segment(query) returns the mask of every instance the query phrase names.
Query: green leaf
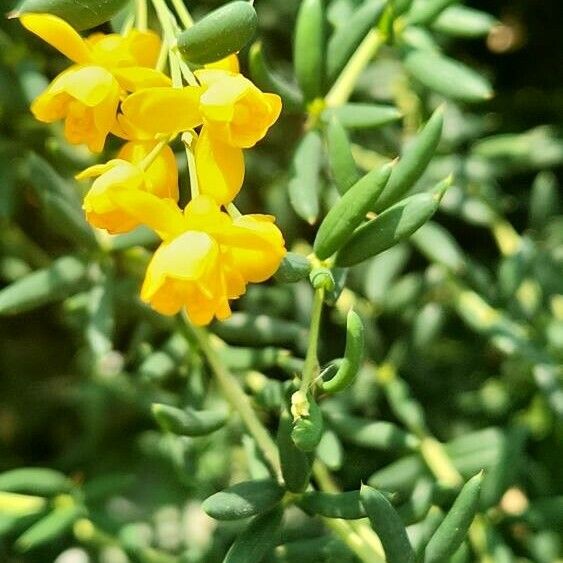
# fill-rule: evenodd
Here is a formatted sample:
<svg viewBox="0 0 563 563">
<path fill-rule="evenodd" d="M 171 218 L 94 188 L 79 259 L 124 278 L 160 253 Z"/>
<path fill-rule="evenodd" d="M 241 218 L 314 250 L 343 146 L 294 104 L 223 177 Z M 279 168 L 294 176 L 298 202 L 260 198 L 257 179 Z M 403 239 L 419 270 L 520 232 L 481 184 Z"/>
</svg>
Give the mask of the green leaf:
<svg viewBox="0 0 563 563">
<path fill-rule="evenodd" d="M 208 515 L 218 520 L 236 520 L 254 516 L 273 509 L 281 500 L 284 494 L 284 489 L 278 485 L 276 481 L 269 479 L 243 482 L 216 493 L 205 500 L 202 507 Z"/>
<path fill-rule="evenodd" d="M 379 213 L 398 201 L 414 186 L 425 170 L 434 155 L 442 134 L 443 120 L 443 112 L 441 106 L 433 113 L 431 117 L 414 139 L 408 145 L 392 172 L 391 177 L 383 193 L 376 203 L 374 210 Z"/>
<path fill-rule="evenodd" d="M 0 491 L 0 515 L 11 517 L 20 517 L 40 512 L 46 507 L 46 499 L 38 496 L 26 495 L 17 493 Z"/>
<path fill-rule="evenodd" d="M 282 111 L 286 113 L 298 113 L 304 111 L 304 102 L 302 93 L 285 81 L 279 76 L 271 71 L 266 62 L 263 51 L 261 42 L 255 42 L 251 47 L 249 51 L 249 68 L 252 81 L 262 90 L 278 94 L 282 101 Z"/>
<path fill-rule="evenodd" d="M 408 73 L 426 87 L 431 90 L 451 99 L 470 103 L 488 100 L 493 96 L 492 88 L 488 81 L 474 70 L 459 62 L 436 53 L 421 50 L 412 52 L 404 59 L 404 65 Z"/>
<path fill-rule="evenodd" d="M 265 315 L 254 315 L 247 313 L 239 312 L 232 315 L 227 320 L 214 324 L 214 331 L 223 339 L 230 343 L 256 346 L 265 345 L 273 345 L 292 344 L 303 338 L 304 332 L 303 327 L 294 322 Z"/>
<path fill-rule="evenodd" d="M 307 416 L 302 416 L 294 421 L 291 437 L 296 446 L 303 451 L 308 452 L 314 451 L 322 438 L 323 428 L 323 419 L 321 410 L 313 397 L 310 394 L 307 398 L 308 400 L 309 412 Z"/>
<path fill-rule="evenodd" d="M 439 32 L 456 37 L 471 38 L 486 36 L 497 22 L 493 16 L 485 12 L 461 5 L 455 5 L 447 8 L 436 18 L 432 24 L 432 29 Z"/>
<path fill-rule="evenodd" d="M 330 470 L 335 471 L 342 467 L 343 459 L 343 449 L 339 439 L 332 430 L 325 430 L 317 448 L 316 453 L 318 457 Z"/>
<path fill-rule="evenodd" d="M 194 436 L 201 436 L 209 434 L 224 426 L 227 420 L 227 415 L 221 412 L 213 411 L 197 411 L 189 408 L 183 409 L 179 409 L 168 405 L 155 403 L 151 406 L 153 415 L 161 427 L 165 430 L 179 435 Z"/>
<path fill-rule="evenodd" d="M 358 519 L 366 517 L 366 512 L 360 501 L 360 491 L 352 491 L 341 493 L 331 493 L 314 491 L 305 493 L 298 501 L 298 506 L 311 515 L 321 515 L 329 518 Z"/>
<path fill-rule="evenodd" d="M 398 120 L 402 117 L 402 113 L 393 106 L 357 103 L 350 103 L 334 108 L 328 108 L 323 112 L 322 117 L 323 121 L 328 121 L 335 116 L 345 128 L 352 129 L 364 129 L 380 127 Z"/>
<path fill-rule="evenodd" d="M 336 80 L 348 61 L 369 31 L 376 26 L 384 10 L 386 3 L 381 0 L 367 0 L 348 18 L 345 24 L 339 26 L 331 36 L 327 44 L 326 74 L 327 85 L 331 85 Z"/>
<path fill-rule="evenodd" d="M 450 510 L 426 546 L 424 559 L 424 563 L 441 563 L 448 560 L 459 547 L 466 536 L 478 508 L 481 485 L 483 477 L 482 472 L 473 477 L 465 484 Z"/>
<path fill-rule="evenodd" d="M 97 243 L 94 232 L 85 220 L 80 204 L 77 191 L 53 169 L 49 163 L 38 155 L 31 153 L 27 159 L 29 181 L 35 187 L 35 192 L 40 199 L 47 223 L 51 226 L 62 236 L 72 243 L 84 246 L 88 248 L 97 248 Z"/>
<path fill-rule="evenodd" d="M 322 140 L 317 130 L 311 130 L 304 135 L 296 149 L 292 162 L 292 172 L 288 187 L 290 202 L 295 212 L 311 225 L 316 221 L 319 211 L 320 174 L 322 161 Z"/>
<path fill-rule="evenodd" d="M 311 264 L 305 256 L 292 252 L 287 252 L 282 260 L 278 269 L 274 275 L 274 278 L 281 283 L 295 283 L 307 277 L 311 270 Z"/>
<path fill-rule="evenodd" d="M 396 425 L 392 423 L 384 421 L 373 421 L 341 413 L 327 411 L 327 416 L 331 426 L 344 441 L 365 448 L 387 450 L 396 450 L 403 451 L 416 448 L 418 444 L 418 439 L 414 436 L 405 432 Z"/>
<path fill-rule="evenodd" d="M 76 29 L 81 30 L 89 29 L 100 25 L 108 21 L 121 9 L 127 4 L 128 0 L 91 0 L 79 2 L 75 0 L 23 0 L 14 10 L 12 13 L 15 18 L 27 13 L 47 13 L 55 15 L 66 21 Z"/>
<path fill-rule="evenodd" d="M 239 51 L 251 40 L 255 33 L 257 25 L 257 18 L 255 10 L 250 2 L 239 0 L 225 4 L 211 12 L 192 26 L 184 31 L 177 37 L 178 50 L 186 61 L 199 64 L 204 64 L 214 62 Z"/>
<path fill-rule="evenodd" d="M 280 539 L 281 527 L 283 512 L 279 507 L 271 511 L 254 518 L 248 526 L 237 538 L 227 554 L 223 563 L 258 563 L 263 560 L 266 554 L 276 546 Z"/>
<path fill-rule="evenodd" d="M 361 177 L 352 154 L 351 144 L 346 131 L 339 120 L 333 115 L 330 119 L 327 127 L 325 131 L 328 155 L 328 160 L 332 177 L 341 196 L 348 191 Z"/>
<path fill-rule="evenodd" d="M 414 0 L 414 1 L 406 17 L 408 23 L 414 25 L 422 25 L 430 23 L 433 20 L 450 5 L 459 1 L 457 0 Z"/>
<path fill-rule="evenodd" d="M 293 55 L 294 64 L 297 80 L 308 102 L 323 95 L 325 44 L 325 25 L 324 0 L 303 0 L 300 5 L 295 28 L 295 33 Z"/>
<path fill-rule="evenodd" d="M 353 235 L 355 230 L 365 219 L 366 215 L 373 207 L 377 199 L 384 189 L 391 174 L 392 168 L 390 163 L 381 168 L 372 170 L 352 186 L 332 208 L 322 222 L 317 233 L 314 243 L 314 250 L 317 257 L 323 261 L 339 250 Z"/>
<path fill-rule="evenodd" d="M 323 391 L 330 393 L 337 393 L 352 385 L 360 369 L 364 353 L 364 329 L 362 321 L 358 314 L 354 311 L 350 310 L 347 315 L 346 338 L 346 344 L 345 353 L 336 373 L 330 380 L 322 382 L 321 387 Z"/>
<path fill-rule="evenodd" d="M 442 196 L 451 183 L 451 179 L 449 178 L 442 182 L 431 192 L 420 193 L 409 197 L 386 209 L 383 213 L 357 229 L 351 238 L 339 251 L 336 258 L 336 265 L 341 266 L 351 266 L 380 253 L 407 238 L 428 221 L 437 210 Z"/>
<path fill-rule="evenodd" d="M 292 419 L 288 412 L 284 409 L 280 417 L 277 438 L 277 442 L 279 450 L 282 473 L 286 487 L 292 492 L 298 493 L 303 491 L 309 483 L 313 456 L 309 453 L 305 452 L 297 447 L 291 437 L 292 429 Z"/>
<path fill-rule="evenodd" d="M 383 494 L 375 489 L 366 485 L 362 485 L 360 492 L 361 503 L 365 509 L 373 528 L 379 537 L 383 546 L 387 562 L 390 563 L 414 563 L 415 556 L 407 536 L 405 528 L 397 512 Z"/>
<path fill-rule="evenodd" d="M 466 267 L 466 260 L 462 249 L 452 235 L 443 227 L 440 224 L 430 221 L 412 235 L 411 240 L 418 249 L 423 254 L 431 261 L 445 266 L 453 272 L 459 274 L 463 273 Z"/>
<path fill-rule="evenodd" d="M 33 525 L 17 539 L 15 545 L 18 550 L 24 552 L 34 549 L 42 545 L 52 542 L 67 531 L 77 519 L 81 517 L 85 511 L 83 507 L 75 505 L 56 509 Z"/>
<path fill-rule="evenodd" d="M 9 315 L 21 313 L 55 301 L 61 300 L 84 289 L 88 282 L 87 278 L 88 271 L 84 262 L 72 256 L 66 256 L 56 260 L 47 268 L 35 271 L 18 280 L 0 291 L 0 315 Z"/>
<path fill-rule="evenodd" d="M 70 491 L 74 484 L 64 474 L 50 468 L 28 467 L 6 471 L 0 474 L 0 491 L 27 493 L 34 495 L 45 496 L 58 494 Z"/>
</svg>

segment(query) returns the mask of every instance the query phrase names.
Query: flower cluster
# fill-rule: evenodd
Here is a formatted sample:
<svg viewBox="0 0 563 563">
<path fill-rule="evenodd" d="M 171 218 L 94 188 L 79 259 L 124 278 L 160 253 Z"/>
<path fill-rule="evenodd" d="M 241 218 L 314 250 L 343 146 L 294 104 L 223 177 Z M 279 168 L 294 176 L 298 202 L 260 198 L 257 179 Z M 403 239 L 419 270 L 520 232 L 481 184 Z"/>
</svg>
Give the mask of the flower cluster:
<svg viewBox="0 0 563 563">
<path fill-rule="evenodd" d="M 102 152 L 109 134 L 125 140 L 115 159 L 85 169 L 76 178 L 96 178 L 84 200 L 83 207 L 89 224 L 113 234 L 127 232 L 141 225 L 149 226 L 161 237 L 162 243 L 150 261 L 140 297 L 162 314 L 174 314 L 184 308 L 194 324 L 205 325 L 215 318 L 224 319 L 230 315 L 229 301 L 243 294 L 248 283 L 265 281 L 274 273 L 285 253 L 284 240 L 272 217 L 265 215 L 241 215 L 231 203 L 242 187 L 245 172 L 243 150 L 252 147 L 263 138 L 281 112 L 281 99 L 276 95 L 262 92 L 240 73 L 236 54 L 193 72 L 170 51 L 170 66 L 183 69 L 181 74 L 171 72 L 173 79 L 160 70 L 163 46 L 155 32 L 133 29 L 123 34 L 95 33 L 84 39 L 64 20 L 49 14 L 28 14 L 20 17 L 24 26 L 68 57 L 74 64 L 55 78 L 45 91 L 33 102 L 31 109 L 37 119 L 49 123 L 64 119 L 65 136 L 71 144 L 86 144 L 92 152 Z M 186 145 L 192 198 L 183 211 L 178 204 L 179 194 L 177 161 L 170 144 L 180 136 Z M 188 80 L 188 85 L 183 84 L 182 73 Z"/>
</svg>

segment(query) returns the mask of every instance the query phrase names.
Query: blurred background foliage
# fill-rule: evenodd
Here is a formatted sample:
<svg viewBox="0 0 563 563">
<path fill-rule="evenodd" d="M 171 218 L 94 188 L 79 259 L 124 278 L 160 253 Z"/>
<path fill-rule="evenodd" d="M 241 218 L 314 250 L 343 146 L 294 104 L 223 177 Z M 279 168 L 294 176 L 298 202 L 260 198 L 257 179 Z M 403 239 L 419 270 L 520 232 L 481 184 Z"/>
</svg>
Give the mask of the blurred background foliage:
<svg viewBox="0 0 563 563">
<path fill-rule="evenodd" d="M 372 368 L 382 364 L 398 370 L 423 408 L 431 431 L 443 442 L 484 428 L 494 428 L 507 442 L 511 457 L 500 500 L 508 503 L 497 530 L 515 558 L 550 563 L 561 556 L 561 508 L 548 518 L 540 510 L 513 517 L 511 504 L 560 495 L 563 489 L 561 426 L 563 411 L 560 368 L 563 357 L 563 221 L 559 191 L 563 160 L 563 35 L 563 6 L 557 0 L 481 0 L 466 3 L 490 13 L 501 22 L 484 38 L 465 39 L 433 31 L 433 37 L 448 53 L 490 77 L 497 95 L 490 101 L 469 107 L 447 103 L 445 132 L 437 155 L 420 183 L 426 187 L 454 170 L 456 180 L 426 233 L 350 271 L 348 286 L 334 310 L 327 310 L 320 357 L 327 362 L 344 346 L 343 317 L 351 302 L 368 322 L 368 346 L 372 362 L 338 407 L 356 415 L 396 421 Z M 232 424 L 205 439 L 174 439 L 158 431 L 149 411 L 151 402 L 185 403 L 198 407 L 208 384 L 204 368 L 183 339 L 169 334 L 176 321 L 156 316 L 137 302 L 139 280 L 149 253 L 125 241 L 106 268 L 88 267 L 89 283 L 69 298 L 0 320 L 0 471 L 23 466 L 53 467 L 85 486 L 92 517 L 127 546 L 132 560 L 151 560 L 147 553 L 139 557 L 135 545 L 152 545 L 175 553 L 186 549 L 188 561 L 219 561 L 237 527 L 222 526 L 211 544 L 208 539 L 216 524 L 199 510 L 199 501 L 246 472 L 240 426 Z M 4 286 L 66 254 L 82 255 L 82 247 L 48 212 L 27 155 L 33 150 L 67 178 L 93 161 L 91 154 L 65 144 L 59 129 L 34 122 L 27 105 L 66 63 L 24 31 L 16 20 L 0 20 L 0 284 Z M 398 91 L 393 84 L 406 82 L 393 50 L 385 48 L 366 72 L 352 100 L 394 102 L 406 113 L 404 123 L 353 133 L 357 162 L 365 168 L 400 151 L 402 127 L 413 133 L 441 100 L 415 83 Z M 288 167 L 303 124 L 302 116 L 283 117 L 264 144 L 248 155 L 248 187 L 239 199 L 242 210 L 274 212 L 291 248 L 312 240 L 314 229 L 295 217 L 287 198 Z M 302 358 L 311 292 L 307 285 L 270 284 L 249 289 L 237 308 L 249 315 L 267 314 L 294 324 L 273 343 Z M 260 37 L 272 68 L 291 77 L 291 37 L 298 1 L 259 0 Z M 399 456 L 347 443 L 343 463 L 335 463 L 335 472 L 344 489 L 353 488 Z M 3 534 L 0 518 L 0 560 L 12 563 L 53 561 L 67 549 L 65 563 L 87 561 L 70 533 L 23 555 L 11 546 L 18 529 Z M 251 346 L 257 338 L 252 329 L 236 330 L 236 319 L 215 331 L 232 345 Z M 267 387 L 247 376 L 247 389 L 255 390 L 266 421 L 275 427 Z M 292 371 L 280 361 L 264 362 L 263 370 L 273 381 L 281 381 Z M 108 547 L 101 557 L 109 563 L 127 560 L 121 549 Z M 114 312 L 101 330 L 94 314 L 110 302 Z M 489 446 L 485 438 L 470 454 L 477 469 Z M 332 15 L 345 14 L 355 0 L 333 0 Z M 196 2 L 191 11 L 196 18 L 221 2 Z M 295 537 L 301 521 L 297 514 L 285 534 Z M 325 210 L 335 195 L 325 189 Z M 13 2 L 2 0 L 3 13 L 13 7 Z"/>
</svg>

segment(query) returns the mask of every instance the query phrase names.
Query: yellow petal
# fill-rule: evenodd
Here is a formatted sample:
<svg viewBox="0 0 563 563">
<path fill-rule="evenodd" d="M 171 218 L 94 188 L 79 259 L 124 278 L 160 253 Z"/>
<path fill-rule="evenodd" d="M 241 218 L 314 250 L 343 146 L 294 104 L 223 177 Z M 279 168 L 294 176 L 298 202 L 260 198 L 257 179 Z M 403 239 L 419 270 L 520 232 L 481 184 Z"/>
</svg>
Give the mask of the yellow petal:
<svg viewBox="0 0 563 563">
<path fill-rule="evenodd" d="M 238 58 L 236 54 L 231 54 L 226 57 L 215 62 L 204 65 L 206 69 L 227 71 L 233 73 L 239 73 L 240 70 Z"/>
<path fill-rule="evenodd" d="M 216 310 L 222 310 L 221 303 L 227 299 L 221 290 L 219 263 L 219 248 L 215 241 L 207 234 L 189 230 L 171 241 L 160 246 L 149 264 L 141 292 L 141 298 L 163 314 L 176 314 L 182 307 L 186 307 L 192 321 L 197 324 L 205 324 L 213 318 Z"/>
<path fill-rule="evenodd" d="M 56 16 L 48 14 L 25 14 L 20 17 L 20 21 L 25 28 L 38 36 L 63 54 L 71 60 L 77 63 L 87 63 L 92 60 L 90 51 L 83 39 L 67 22 Z"/>
<path fill-rule="evenodd" d="M 110 72 L 102 67 L 96 66 L 74 66 L 58 76 L 53 82 L 50 88 L 53 94 L 64 92 L 81 102 L 84 105 L 92 107 L 98 105 L 108 97 L 119 93 L 119 85 Z"/>
<path fill-rule="evenodd" d="M 139 90 L 126 98 L 121 107 L 123 115 L 134 127 L 154 136 L 160 134 L 169 135 L 188 130 L 201 124 L 201 119 L 199 108 L 200 87 L 188 87 L 182 88 L 151 88 Z"/>
<path fill-rule="evenodd" d="M 170 240 L 177 236 L 186 230 L 186 224 L 181 211 L 174 200 L 165 198 L 161 198 L 150 193 L 140 190 L 121 190 L 117 189 L 108 192 L 108 196 L 114 204 L 130 216 L 135 218 L 138 222 L 151 228 L 164 240 Z"/>
<path fill-rule="evenodd" d="M 112 69 L 112 73 L 119 83 L 122 88 L 131 92 L 146 88 L 159 87 L 167 87 L 171 85 L 170 78 L 163 73 L 155 69 L 138 66 L 132 67 L 124 67 Z"/>
<path fill-rule="evenodd" d="M 229 146 L 213 137 L 209 133 L 208 128 L 204 126 L 196 143 L 195 152 L 195 157 L 200 193 L 211 196 L 218 204 L 226 204 L 231 202 L 239 192 L 243 183 L 245 170 L 243 153 L 241 149 Z"/>
<path fill-rule="evenodd" d="M 266 280 L 276 272 L 282 259 L 286 252 L 283 237 L 280 231 L 273 223 L 271 217 L 259 215 L 246 215 L 233 220 L 234 225 L 247 231 L 254 239 L 252 245 L 245 248 L 231 246 L 229 250 L 233 260 L 233 266 L 244 278 L 248 282 L 258 283 Z"/>
<path fill-rule="evenodd" d="M 144 174 L 145 184 L 145 188 L 148 192 L 163 198 L 168 198 L 178 201 L 179 194 L 178 185 L 178 174 L 176 158 L 173 151 L 169 146 L 165 146 L 146 170 Z M 133 141 L 125 144 L 118 153 L 118 158 L 126 160 L 135 164 L 139 163 L 151 152 L 156 145 L 156 141 L 143 142 Z"/>
<path fill-rule="evenodd" d="M 127 34 L 126 38 L 128 45 L 128 49 L 138 65 L 144 67 L 155 67 L 160 53 L 161 43 L 159 36 L 155 33 L 149 30 L 141 31 L 133 29 Z"/>
</svg>

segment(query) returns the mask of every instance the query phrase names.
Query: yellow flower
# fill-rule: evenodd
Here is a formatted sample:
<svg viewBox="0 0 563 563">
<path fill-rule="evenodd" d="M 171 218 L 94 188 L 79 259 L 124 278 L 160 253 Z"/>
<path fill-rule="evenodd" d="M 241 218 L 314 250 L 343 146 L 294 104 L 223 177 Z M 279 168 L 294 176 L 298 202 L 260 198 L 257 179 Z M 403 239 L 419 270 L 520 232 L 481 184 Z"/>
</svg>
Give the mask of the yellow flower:
<svg viewBox="0 0 563 563">
<path fill-rule="evenodd" d="M 169 78 L 153 68 L 160 49 L 160 40 L 154 33 L 132 30 L 126 35 L 96 33 L 85 40 L 64 20 L 49 14 L 27 14 L 20 17 L 23 25 L 72 60 L 75 64 L 55 78 L 48 88 L 32 103 L 31 110 L 37 119 L 44 122 L 52 122 L 65 118 L 65 134 L 69 142 L 74 144 L 85 143 L 94 152 L 101 152 L 108 134 L 115 123 L 119 100 L 124 92 L 155 86 L 167 86 L 170 82 Z"/>
<path fill-rule="evenodd" d="M 199 109 L 199 100 L 201 93 L 201 88 L 193 86 L 188 86 L 183 88 L 165 87 L 151 87 L 137 91 L 126 98 L 121 105 L 121 113 L 118 117 L 118 124 L 114 133 L 123 138 L 130 139 L 152 139 L 161 135 L 173 135 L 193 128 L 201 124 L 201 115 Z"/>
<path fill-rule="evenodd" d="M 155 144 L 127 143 L 120 152 L 121 158 L 111 160 L 104 164 L 91 166 L 76 176 L 80 179 L 97 177 L 83 201 L 83 206 L 88 222 L 98 228 L 102 228 L 113 234 L 127 232 L 142 224 L 142 214 L 139 218 L 139 207 L 143 209 L 143 214 L 149 214 L 160 205 L 170 208 L 175 207 L 178 195 L 177 173 L 175 157 L 169 146 L 163 149 L 145 172 L 137 165 Z M 131 212 L 128 203 L 131 199 L 136 203 Z"/>
<path fill-rule="evenodd" d="M 173 151 L 168 145 L 165 145 L 144 172 L 144 180 L 147 187 L 147 191 L 162 198 L 168 198 L 178 201 L 179 194 L 177 161 Z M 117 155 L 117 159 L 122 159 L 137 165 L 154 149 L 157 143 L 154 141 L 130 141 L 123 146 Z"/>
<path fill-rule="evenodd" d="M 240 68 L 238 58 L 236 54 L 231 54 L 224 58 L 212 63 L 205 64 L 204 67 L 207 69 L 211 69 L 228 71 L 234 73 L 240 73 Z"/>
<path fill-rule="evenodd" d="M 200 99 L 200 109 L 203 119 L 203 123 L 208 127 L 210 135 L 233 147 L 248 148 L 253 146 L 266 135 L 268 130 L 278 118 L 281 110 L 281 100 L 278 95 L 270 93 L 263 93 L 250 81 L 242 75 L 222 70 L 208 69 L 203 69 L 195 72 L 196 76 L 205 89 Z"/>
<path fill-rule="evenodd" d="M 203 126 L 195 146 L 195 161 L 200 193 L 211 196 L 217 203 L 224 205 L 232 202 L 240 190 L 244 179 L 245 167 L 243 154 L 241 149 L 233 147 L 210 135 L 207 127 Z"/>
<path fill-rule="evenodd" d="M 264 281 L 274 274 L 285 253 L 283 237 L 270 216 L 256 215 L 243 216 L 234 220 L 220 210 L 216 202 L 207 196 L 198 196 L 187 205 L 183 213 L 176 207 L 177 220 L 167 221 L 174 212 L 161 206 L 157 213 L 145 218 L 145 222 L 158 229 L 164 238 L 164 242 L 155 253 L 148 267 L 141 293 L 141 298 L 162 314 L 172 315 L 185 308 L 191 321 L 198 325 L 208 324 L 214 318 L 223 319 L 231 315 L 229 300 L 237 298 L 244 293 L 247 283 Z M 161 231 L 163 224 L 173 225 L 165 232 Z M 139 204 L 139 217 L 143 213 Z"/>
</svg>

